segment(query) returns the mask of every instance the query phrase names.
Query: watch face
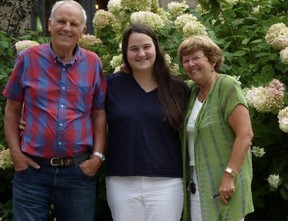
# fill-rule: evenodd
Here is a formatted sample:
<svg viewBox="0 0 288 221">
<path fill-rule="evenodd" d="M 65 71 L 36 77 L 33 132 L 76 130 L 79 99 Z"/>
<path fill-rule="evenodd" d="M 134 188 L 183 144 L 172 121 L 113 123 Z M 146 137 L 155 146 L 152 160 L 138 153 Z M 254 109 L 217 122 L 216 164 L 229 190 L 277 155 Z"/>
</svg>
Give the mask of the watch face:
<svg viewBox="0 0 288 221">
<path fill-rule="evenodd" d="M 228 167 L 225 169 L 225 173 L 226 172 L 230 174 L 234 177 L 238 176 L 236 175 L 238 174 L 234 171 L 232 171 L 234 170 Z"/>
</svg>

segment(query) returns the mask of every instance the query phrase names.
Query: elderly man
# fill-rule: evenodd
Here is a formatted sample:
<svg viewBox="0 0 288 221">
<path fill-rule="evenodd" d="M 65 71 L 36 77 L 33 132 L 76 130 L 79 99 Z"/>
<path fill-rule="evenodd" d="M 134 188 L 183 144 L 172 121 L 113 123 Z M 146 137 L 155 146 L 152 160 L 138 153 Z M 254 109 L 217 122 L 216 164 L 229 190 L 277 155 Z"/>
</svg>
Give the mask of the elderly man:
<svg viewBox="0 0 288 221">
<path fill-rule="evenodd" d="M 54 206 L 57 221 L 77 221 L 81 220 L 90 221 L 94 220 L 95 197 L 96 191 L 96 180 L 95 176 L 102 163 L 106 137 L 106 116 L 104 108 L 106 89 L 106 83 L 99 57 L 94 53 L 84 50 L 78 46 L 78 41 L 86 29 L 86 14 L 83 8 L 75 1 L 58 1 L 53 5 L 48 27 L 51 34 L 51 43 L 25 49 L 18 55 L 14 69 L 3 93 L 7 100 L 5 111 L 5 133 L 10 150 L 16 172 L 13 182 L 13 221 L 24 220 L 47 220 L 51 204 Z M 18 126 L 24 102 L 23 118 L 26 122 L 25 130 L 20 140 Z"/>
</svg>

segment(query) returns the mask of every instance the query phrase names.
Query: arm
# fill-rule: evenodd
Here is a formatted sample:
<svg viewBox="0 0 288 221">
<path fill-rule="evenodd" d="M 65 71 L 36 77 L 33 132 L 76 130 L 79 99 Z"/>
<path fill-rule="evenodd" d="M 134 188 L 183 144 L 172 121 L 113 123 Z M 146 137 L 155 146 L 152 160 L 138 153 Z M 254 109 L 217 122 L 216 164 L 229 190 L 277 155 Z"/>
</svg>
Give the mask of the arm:
<svg viewBox="0 0 288 221">
<path fill-rule="evenodd" d="M 229 119 L 229 123 L 236 135 L 236 139 L 235 139 L 230 159 L 227 166 L 228 166 L 234 170 L 238 173 L 239 172 L 244 161 L 245 160 L 253 138 L 253 133 L 248 109 L 244 106 L 242 105 L 238 105 L 233 111 L 230 116 Z"/>
<path fill-rule="evenodd" d="M 104 153 L 105 149 L 106 139 L 106 113 L 104 109 L 100 110 L 93 110 L 92 113 L 93 131 L 94 142 L 93 145 L 93 152 L 98 151 L 96 152 Z M 98 156 L 97 158 L 99 159 Z"/>
<path fill-rule="evenodd" d="M 4 125 L 4 129 L 6 138 L 14 166 L 16 171 L 22 171 L 27 169 L 29 165 L 35 168 L 35 169 L 40 168 L 38 164 L 37 164 L 31 159 L 22 153 L 21 148 L 19 132 L 19 121 L 21 117 L 23 103 L 21 102 L 15 101 L 8 99 L 6 105 L 5 110 Z"/>
<path fill-rule="evenodd" d="M 100 110 L 92 110 L 91 119 L 92 117 L 93 138 L 93 152 L 97 151 L 104 154 L 105 150 L 106 140 L 106 113 L 104 109 Z M 96 174 L 102 163 L 102 162 L 99 157 L 95 156 L 90 156 L 92 157 L 88 160 L 83 162 L 80 166 L 80 167 L 84 173 L 90 176 L 94 176 Z"/>
<path fill-rule="evenodd" d="M 232 112 L 228 120 L 230 125 L 234 132 L 235 132 L 236 136 L 230 158 L 228 162 L 227 166 L 233 169 L 237 173 L 239 172 L 244 161 L 245 160 L 253 138 L 253 133 L 248 109 L 242 105 L 237 105 Z M 223 202 L 227 204 L 228 200 L 224 196 L 231 196 L 235 191 L 234 187 L 235 187 L 234 183 L 235 179 L 231 174 L 224 172 L 221 183 L 219 189 L 219 193 L 221 198 Z"/>
</svg>

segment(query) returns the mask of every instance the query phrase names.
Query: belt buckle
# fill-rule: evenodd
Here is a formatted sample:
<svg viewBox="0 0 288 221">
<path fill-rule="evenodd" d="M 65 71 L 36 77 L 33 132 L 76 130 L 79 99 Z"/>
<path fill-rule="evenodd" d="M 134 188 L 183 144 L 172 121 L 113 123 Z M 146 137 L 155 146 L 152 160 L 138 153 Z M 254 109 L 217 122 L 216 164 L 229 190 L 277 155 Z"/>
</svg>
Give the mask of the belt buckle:
<svg viewBox="0 0 288 221">
<path fill-rule="evenodd" d="M 59 160 L 61 159 L 56 157 L 55 158 L 51 158 L 50 160 L 50 164 L 53 166 L 60 166 L 61 165 Z M 57 163 L 53 161 L 57 161 L 58 159 L 58 162 Z"/>
</svg>

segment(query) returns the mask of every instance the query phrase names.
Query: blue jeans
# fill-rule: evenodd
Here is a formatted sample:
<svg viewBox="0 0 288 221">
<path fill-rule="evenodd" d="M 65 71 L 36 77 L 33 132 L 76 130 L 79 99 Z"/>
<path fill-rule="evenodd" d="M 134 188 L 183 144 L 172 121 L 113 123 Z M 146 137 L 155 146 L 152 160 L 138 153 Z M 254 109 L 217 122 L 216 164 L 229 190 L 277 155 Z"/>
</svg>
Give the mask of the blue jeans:
<svg viewBox="0 0 288 221">
<path fill-rule="evenodd" d="M 72 165 L 68 167 L 57 167 L 40 165 L 40 169 L 36 169 L 29 167 L 26 171 L 20 172 L 16 172 L 13 181 L 13 221 L 47 221 L 51 205 L 53 204 L 57 221 L 78 221 L 82 220 L 89 221 L 94 221 L 96 190 L 96 177 L 91 177 L 83 174 L 78 165 Z"/>
</svg>

